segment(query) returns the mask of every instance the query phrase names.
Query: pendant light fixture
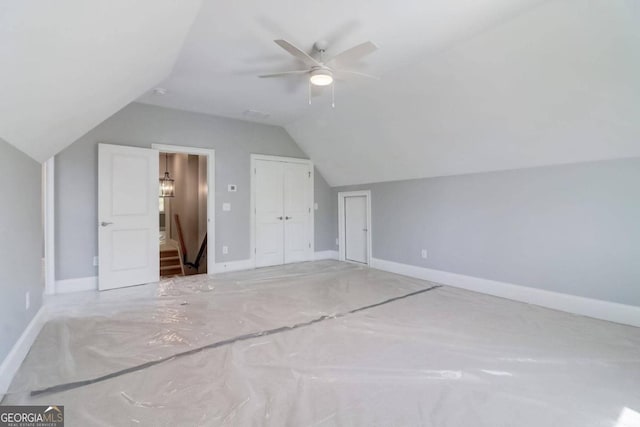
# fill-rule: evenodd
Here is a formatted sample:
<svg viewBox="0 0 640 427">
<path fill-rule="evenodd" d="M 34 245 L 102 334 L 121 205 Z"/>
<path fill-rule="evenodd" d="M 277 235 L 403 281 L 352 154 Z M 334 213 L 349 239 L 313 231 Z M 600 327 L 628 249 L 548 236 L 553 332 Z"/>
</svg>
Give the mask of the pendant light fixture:
<svg viewBox="0 0 640 427">
<path fill-rule="evenodd" d="M 168 155 L 169 154 L 165 153 L 165 172 L 163 177 L 159 179 L 159 183 L 160 197 L 166 198 L 167 197 L 175 197 L 174 190 L 174 179 L 171 179 L 169 174 L 168 167 Z"/>
</svg>

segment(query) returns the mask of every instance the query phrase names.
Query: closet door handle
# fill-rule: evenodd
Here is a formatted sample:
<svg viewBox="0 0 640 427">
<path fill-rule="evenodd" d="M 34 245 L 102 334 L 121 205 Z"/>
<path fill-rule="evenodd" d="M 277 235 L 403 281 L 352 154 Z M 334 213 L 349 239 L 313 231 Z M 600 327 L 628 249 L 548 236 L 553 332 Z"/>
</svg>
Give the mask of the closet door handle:
<svg viewBox="0 0 640 427">
<path fill-rule="evenodd" d="M 286 220 L 292 219 L 292 217 L 286 216 L 285 219 Z"/>
<path fill-rule="evenodd" d="M 278 217 L 277 218 L 277 219 L 282 220 L 284 219 L 282 218 L 284 217 L 280 216 Z"/>
</svg>

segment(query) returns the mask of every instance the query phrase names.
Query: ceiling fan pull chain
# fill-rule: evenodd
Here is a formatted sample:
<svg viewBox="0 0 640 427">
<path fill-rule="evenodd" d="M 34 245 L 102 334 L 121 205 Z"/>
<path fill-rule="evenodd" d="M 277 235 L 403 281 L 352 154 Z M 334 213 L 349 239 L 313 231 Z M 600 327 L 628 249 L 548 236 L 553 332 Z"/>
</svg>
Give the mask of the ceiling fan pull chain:
<svg viewBox="0 0 640 427">
<path fill-rule="evenodd" d="M 335 80 L 334 83 L 330 86 L 332 86 L 332 108 L 335 108 Z"/>
</svg>

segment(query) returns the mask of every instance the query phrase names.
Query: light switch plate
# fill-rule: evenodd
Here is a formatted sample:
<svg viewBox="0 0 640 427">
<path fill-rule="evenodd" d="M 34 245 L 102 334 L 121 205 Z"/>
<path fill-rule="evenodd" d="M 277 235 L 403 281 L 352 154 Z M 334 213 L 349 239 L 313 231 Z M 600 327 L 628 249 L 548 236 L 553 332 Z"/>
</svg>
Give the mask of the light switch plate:
<svg viewBox="0 0 640 427">
<path fill-rule="evenodd" d="M 225 211 L 231 211 L 231 204 L 226 202 L 222 204 L 222 210 Z"/>
<path fill-rule="evenodd" d="M 229 184 L 228 187 L 228 192 L 237 192 L 237 185 L 233 184 Z"/>
<path fill-rule="evenodd" d="M 318 210 L 318 203 L 314 203 L 314 210 Z"/>
</svg>

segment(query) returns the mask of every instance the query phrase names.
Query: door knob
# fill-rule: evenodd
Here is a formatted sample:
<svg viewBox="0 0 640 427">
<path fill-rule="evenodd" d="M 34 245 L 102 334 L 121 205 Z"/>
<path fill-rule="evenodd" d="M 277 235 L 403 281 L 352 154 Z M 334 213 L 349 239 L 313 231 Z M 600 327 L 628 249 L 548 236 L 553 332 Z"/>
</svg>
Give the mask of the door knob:
<svg viewBox="0 0 640 427">
<path fill-rule="evenodd" d="M 99 224 L 103 227 L 109 226 L 107 225 L 111 225 L 114 223 L 110 222 L 104 222 L 104 221 Z"/>
<path fill-rule="evenodd" d="M 277 219 L 282 220 L 284 219 L 282 218 L 284 217 L 280 216 L 278 217 L 277 218 Z"/>
<path fill-rule="evenodd" d="M 369 230 L 366 228 L 365 228 L 362 230 L 366 232 Z"/>
<path fill-rule="evenodd" d="M 285 219 L 287 220 L 292 219 L 292 217 L 286 216 Z"/>
</svg>

